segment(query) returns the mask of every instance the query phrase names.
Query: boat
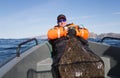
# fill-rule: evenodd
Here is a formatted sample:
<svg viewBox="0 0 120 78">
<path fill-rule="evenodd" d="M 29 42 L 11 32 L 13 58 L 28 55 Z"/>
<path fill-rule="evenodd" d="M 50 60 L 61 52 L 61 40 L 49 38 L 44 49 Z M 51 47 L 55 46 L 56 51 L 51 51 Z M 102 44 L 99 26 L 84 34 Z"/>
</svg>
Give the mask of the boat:
<svg viewBox="0 0 120 78">
<path fill-rule="evenodd" d="M 16 53 L 16 57 L 10 60 L 6 63 L 0 67 L 0 78 L 54 78 L 52 77 L 51 68 L 52 61 L 51 57 L 52 47 L 48 41 L 43 42 L 45 43 L 39 44 L 38 45 L 38 40 L 35 38 L 33 38 L 19 44 Z M 89 41 L 89 47 L 94 53 L 100 57 L 101 57 L 104 62 L 105 68 L 105 78 L 120 78 L 119 71 L 120 73 L 120 61 L 119 63 L 120 55 L 120 47 L 117 47 L 102 43 L 103 42 L 105 38 L 99 42 L 101 43 Z M 30 41 L 34 41 L 36 45 L 26 51 L 22 53 L 20 53 L 21 49 L 21 45 L 22 46 L 27 43 L 32 42 Z"/>
</svg>

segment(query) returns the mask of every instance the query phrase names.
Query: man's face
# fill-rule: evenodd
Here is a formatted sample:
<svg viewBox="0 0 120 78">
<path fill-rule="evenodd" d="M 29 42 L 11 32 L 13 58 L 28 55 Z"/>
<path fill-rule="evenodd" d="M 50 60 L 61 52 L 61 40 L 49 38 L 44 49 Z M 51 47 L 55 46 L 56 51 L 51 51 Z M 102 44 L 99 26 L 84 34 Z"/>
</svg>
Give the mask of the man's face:
<svg viewBox="0 0 120 78">
<path fill-rule="evenodd" d="M 58 22 L 59 27 L 60 26 L 64 26 L 62 27 L 66 26 L 67 22 L 65 19 L 60 19 Z"/>
</svg>

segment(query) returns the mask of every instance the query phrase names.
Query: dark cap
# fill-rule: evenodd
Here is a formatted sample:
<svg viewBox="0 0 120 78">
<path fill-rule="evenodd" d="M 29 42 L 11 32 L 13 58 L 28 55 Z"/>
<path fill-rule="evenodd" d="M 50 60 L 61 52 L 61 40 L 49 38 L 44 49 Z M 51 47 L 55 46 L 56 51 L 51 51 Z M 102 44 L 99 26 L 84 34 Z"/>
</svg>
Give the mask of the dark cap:
<svg viewBox="0 0 120 78">
<path fill-rule="evenodd" d="M 66 16 L 62 14 L 60 14 L 57 18 L 57 20 L 64 19 L 66 20 Z"/>
</svg>

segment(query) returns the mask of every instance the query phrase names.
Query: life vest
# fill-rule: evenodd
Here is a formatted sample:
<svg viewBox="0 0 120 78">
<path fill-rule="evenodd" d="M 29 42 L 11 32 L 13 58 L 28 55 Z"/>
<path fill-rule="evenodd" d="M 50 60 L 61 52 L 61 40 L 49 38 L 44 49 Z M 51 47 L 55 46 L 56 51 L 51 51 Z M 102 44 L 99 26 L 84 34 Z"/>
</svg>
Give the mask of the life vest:
<svg viewBox="0 0 120 78">
<path fill-rule="evenodd" d="M 52 29 L 49 30 L 47 35 L 49 40 L 55 39 L 66 36 L 67 35 L 67 31 L 66 27 L 68 27 L 68 28 L 72 26 L 73 27 L 75 27 L 76 32 L 76 36 L 82 37 L 83 39 L 87 40 L 89 36 L 89 32 L 87 28 L 81 28 L 78 26 L 72 23 L 73 24 L 69 24 L 65 27 L 62 27 L 56 26 Z"/>
</svg>

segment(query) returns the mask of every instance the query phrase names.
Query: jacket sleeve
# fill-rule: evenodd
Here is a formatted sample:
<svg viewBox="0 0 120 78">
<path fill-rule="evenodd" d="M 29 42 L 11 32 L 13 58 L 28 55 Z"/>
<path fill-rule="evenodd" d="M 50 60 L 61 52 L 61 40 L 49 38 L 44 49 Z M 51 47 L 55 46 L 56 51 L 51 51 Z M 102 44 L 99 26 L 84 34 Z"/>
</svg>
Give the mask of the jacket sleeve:
<svg viewBox="0 0 120 78">
<path fill-rule="evenodd" d="M 64 27 L 55 27 L 52 29 L 48 30 L 48 31 L 47 35 L 49 40 L 56 39 L 61 37 L 66 36 L 66 29 L 65 31 Z"/>
<path fill-rule="evenodd" d="M 82 37 L 83 39 L 87 40 L 89 37 L 89 32 L 87 28 L 76 28 L 76 36 Z"/>
</svg>

